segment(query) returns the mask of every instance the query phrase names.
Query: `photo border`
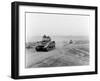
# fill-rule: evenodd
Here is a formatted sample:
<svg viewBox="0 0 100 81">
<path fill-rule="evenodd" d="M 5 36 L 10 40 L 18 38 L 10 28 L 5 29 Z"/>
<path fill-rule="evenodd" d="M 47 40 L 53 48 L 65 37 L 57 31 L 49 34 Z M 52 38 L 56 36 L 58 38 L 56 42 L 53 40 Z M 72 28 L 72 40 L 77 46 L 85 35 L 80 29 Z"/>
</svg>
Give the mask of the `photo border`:
<svg viewBox="0 0 100 81">
<path fill-rule="evenodd" d="M 98 41 L 96 40 L 98 40 L 97 36 L 98 38 L 97 30 L 98 30 L 97 26 L 98 22 L 97 17 L 98 10 L 96 6 L 89 6 L 73 5 L 55 4 L 43 3 L 39 3 L 23 2 L 12 2 L 11 7 L 11 26 L 12 24 L 11 33 L 11 78 L 16 79 L 21 79 L 32 78 L 36 78 L 51 77 L 65 76 L 80 75 L 84 75 L 93 74 L 97 74 L 98 72 L 98 63 L 97 65 L 98 61 L 97 63 L 98 59 L 96 58 L 98 58 L 97 51 L 98 51 L 97 44 L 98 46 Z M 19 73 L 19 7 L 20 5 L 29 6 L 36 6 L 49 7 L 64 8 L 69 8 L 80 9 L 84 9 L 95 10 L 95 71 L 83 72 L 67 73 L 51 74 L 36 75 L 32 75 L 20 76 Z"/>
</svg>

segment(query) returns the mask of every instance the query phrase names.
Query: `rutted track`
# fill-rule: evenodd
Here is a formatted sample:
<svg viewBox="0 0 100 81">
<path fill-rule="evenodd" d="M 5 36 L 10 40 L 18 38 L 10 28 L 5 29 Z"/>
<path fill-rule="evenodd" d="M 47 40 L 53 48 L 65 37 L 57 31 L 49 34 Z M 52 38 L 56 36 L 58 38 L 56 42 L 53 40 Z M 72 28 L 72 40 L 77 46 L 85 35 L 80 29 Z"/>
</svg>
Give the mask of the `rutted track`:
<svg viewBox="0 0 100 81">
<path fill-rule="evenodd" d="M 87 51 L 81 50 L 77 48 L 74 46 L 68 46 L 64 47 L 59 47 L 51 51 L 47 52 L 36 52 L 32 53 L 34 52 L 28 50 L 28 52 L 26 54 L 26 66 L 27 68 L 38 67 L 47 67 L 62 66 L 71 66 L 84 65 L 88 65 L 89 63 L 89 53 Z M 76 53 L 76 54 L 69 51 L 69 50 L 73 50 L 74 48 L 74 50 Z"/>
</svg>

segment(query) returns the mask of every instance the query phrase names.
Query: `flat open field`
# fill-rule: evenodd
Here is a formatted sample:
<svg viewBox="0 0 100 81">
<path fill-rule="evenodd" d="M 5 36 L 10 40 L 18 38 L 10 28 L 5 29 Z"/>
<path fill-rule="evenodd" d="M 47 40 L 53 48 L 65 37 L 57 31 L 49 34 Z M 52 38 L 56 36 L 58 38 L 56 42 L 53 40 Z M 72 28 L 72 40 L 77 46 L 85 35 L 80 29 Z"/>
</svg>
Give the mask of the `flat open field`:
<svg viewBox="0 0 100 81">
<path fill-rule="evenodd" d="M 25 65 L 26 63 L 25 67 L 28 68 L 44 67 L 50 67 L 65 66 L 78 66 L 85 65 L 89 65 L 89 40 L 87 38 L 81 37 L 70 37 L 72 38 L 64 37 L 59 37 L 59 39 L 55 37 L 56 38 L 51 39 L 54 40 L 56 43 L 56 48 L 50 51 L 46 52 L 37 52 L 35 49 L 35 47 L 28 49 L 26 47 L 25 61 L 26 61 Z M 69 44 L 69 40 L 72 39 L 73 41 L 73 43 L 71 44 Z"/>
</svg>

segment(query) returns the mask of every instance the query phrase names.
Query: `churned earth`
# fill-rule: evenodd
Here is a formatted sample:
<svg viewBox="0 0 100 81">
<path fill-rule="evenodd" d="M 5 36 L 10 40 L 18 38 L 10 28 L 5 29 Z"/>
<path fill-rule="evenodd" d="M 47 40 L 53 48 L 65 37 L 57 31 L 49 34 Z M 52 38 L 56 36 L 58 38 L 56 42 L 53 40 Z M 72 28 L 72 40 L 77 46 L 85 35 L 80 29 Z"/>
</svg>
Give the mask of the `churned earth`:
<svg viewBox="0 0 100 81">
<path fill-rule="evenodd" d="M 89 65 L 89 43 L 85 41 L 87 40 L 82 41 L 84 40 L 80 41 L 82 40 L 75 40 L 77 41 L 73 41 L 75 42 L 71 44 L 68 44 L 68 42 L 64 41 L 57 42 L 56 40 L 56 48 L 50 51 L 46 52 L 37 52 L 35 49 L 35 47 L 28 49 L 26 47 L 25 61 L 26 61 L 25 65 L 26 63 L 25 67 L 28 68 L 44 67 L 50 67 L 65 66 L 76 66 Z"/>
</svg>

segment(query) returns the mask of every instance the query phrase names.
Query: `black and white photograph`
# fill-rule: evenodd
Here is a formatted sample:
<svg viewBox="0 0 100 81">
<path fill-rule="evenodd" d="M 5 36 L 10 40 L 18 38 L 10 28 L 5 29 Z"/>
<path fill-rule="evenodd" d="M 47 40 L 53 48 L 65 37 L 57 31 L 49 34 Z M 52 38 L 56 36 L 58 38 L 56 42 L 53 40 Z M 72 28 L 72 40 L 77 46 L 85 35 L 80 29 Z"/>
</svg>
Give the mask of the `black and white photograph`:
<svg viewBox="0 0 100 81">
<path fill-rule="evenodd" d="M 41 3 L 21 2 L 13 2 L 12 5 L 12 54 L 11 59 L 12 57 L 11 63 L 12 67 L 11 72 L 11 77 L 15 79 L 34 78 L 50 77 L 61 76 L 83 75 L 90 74 L 97 74 L 97 7 L 95 6 L 71 5 L 57 4 Z"/>
<path fill-rule="evenodd" d="M 89 48 L 89 15 L 79 14 L 70 14 L 50 13 L 45 13 L 41 12 L 37 13 L 31 12 L 26 12 L 25 18 L 26 20 L 26 31 L 25 54 L 26 59 L 25 60 L 26 62 L 25 67 L 28 68 L 48 67 L 57 67 L 62 66 L 66 67 L 73 66 L 80 66 L 89 65 L 89 55 L 90 57 Z"/>
</svg>

